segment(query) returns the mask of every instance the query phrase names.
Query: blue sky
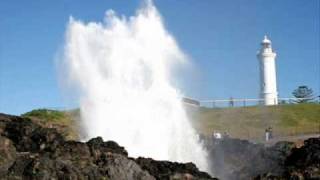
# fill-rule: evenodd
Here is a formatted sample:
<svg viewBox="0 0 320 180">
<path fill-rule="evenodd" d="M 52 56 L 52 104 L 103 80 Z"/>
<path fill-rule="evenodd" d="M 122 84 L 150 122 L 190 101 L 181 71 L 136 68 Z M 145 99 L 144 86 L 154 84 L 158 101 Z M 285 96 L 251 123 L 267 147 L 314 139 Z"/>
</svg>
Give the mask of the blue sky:
<svg viewBox="0 0 320 180">
<path fill-rule="evenodd" d="M 300 85 L 308 85 L 319 95 L 320 83 L 320 31 L 319 26 L 320 0 L 268 0 L 200 0 L 156 0 L 155 4 L 163 17 L 168 31 L 174 35 L 180 46 L 191 58 L 192 67 L 180 74 L 177 83 L 182 92 L 189 96 L 199 99 L 219 99 L 233 97 L 244 97 L 253 98 L 258 96 L 259 79 L 258 64 L 256 53 L 259 48 L 259 44 L 265 34 L 269 35 L 277 54 L 278 89 L 280 97 L 289 97 L 294 89 Z M 2 0 L 0 4 L 0 112 L 19 114 L 35 108 L 46 107 L 65 107 L 64 100 L 58 85 L 54 60 L 57 52 L 63 44 L 66 25 L 70 16 L 86 21 L 102 21 L 105 11 L 109 9 L 115 10 L 118 14 L 133 15 L 141 4 L 140 0 L 125 1 L 121 0 L 76 0 L 36 1 Z"/>
</svg>

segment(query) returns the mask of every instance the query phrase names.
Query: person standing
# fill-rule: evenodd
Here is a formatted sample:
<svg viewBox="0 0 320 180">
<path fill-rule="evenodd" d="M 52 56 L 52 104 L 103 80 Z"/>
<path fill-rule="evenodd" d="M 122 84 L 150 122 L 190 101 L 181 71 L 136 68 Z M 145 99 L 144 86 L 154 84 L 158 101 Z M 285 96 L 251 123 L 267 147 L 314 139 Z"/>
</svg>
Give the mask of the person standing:
<svg viewBox="0 0 320 180">
<path fill-rule="evenodd" d="M 270 129 L 268 128 L 266 129 L 265 130 L 265 140 L 268 141 L 270 140 Z"/>
</svg>

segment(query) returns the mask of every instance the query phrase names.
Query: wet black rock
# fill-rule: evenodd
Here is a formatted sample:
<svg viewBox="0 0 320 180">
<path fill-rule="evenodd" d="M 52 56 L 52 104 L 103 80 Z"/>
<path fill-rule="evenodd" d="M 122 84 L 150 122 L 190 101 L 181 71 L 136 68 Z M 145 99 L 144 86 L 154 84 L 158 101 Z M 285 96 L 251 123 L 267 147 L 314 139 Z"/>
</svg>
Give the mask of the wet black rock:
<svg viewBox="0 0 320 180">
<path fill-rule="evenodd" d="M 116 142 L 112 141 L 110 141 L 104 142 L 102 138 L 100 137 L 95 137 L 97 138 L 93 138 L 87 142 L 88 147 L 89 146 L 92 153 L 97 153 L 99 152 L 96 152 L 101 150 L 107 152 L 115 153 L 120 154 L 126 156 L 128 156 L 128 154 L 124 147 L 119 146 Z"/>
<path fill-rule="evenodd" d="M 204 141 L 209 152 L 209 156 L 213 173 L 219 178 L 229 180 L 249 179 L 266 180 L 295 179 L 299 180 L 310 179 L 320 179 L 320 138 L 312 138 L 305 141 L 303 146 L 299 148 L 295 146 L 295 144 L 291 142 L 279 142 L 269 148 L 261 144 L 255 144 L 246 140 L 242 140 L 229 138 L 223 139 L 207 139 Z"/>
<path fill-rule="evenodd" d="M 318 138 L 311 138 L 307 140 L 304 141 L 304 145 L 302 147 L 298 148 L 294 148 L 292 149 L 292 153 L 286 158 L 285 163 L 285 171 L 283 175 L 283 176 L 287 178 L 291 178 L 310 179 L 320 179 L 320 137 Z"/>
<path fill-rule="evenodd" d="M 284 162 L 287 156 L 291 153 L 291 149 L 294 147 L 294 143 L 288 142 L 280 142 L 271 147 L 266 147 L 262 144 L 255 144 L 246 140 L 227 138 L 223 139 L 206 139 L 205 143 L 208 150 L 209 154 L 210 163 L 212 171 L 218 178 L 229 180 L 250 179 L 254 178 L 261 174 L 269 172 L 273 175 L 279 175 L 283 173 Z"/>
<path fill-rule="evenodd" d="M 93 138 L 87 142 L 67 141 L 64 138 L 56 129 L 44 128 L 28 119 L 4 114 L 0 114 L 0 174 L 2 179 L 112 179 L 119 180 L 136 179 L 143 180 L 166 179 L 213 179 L 206 173 L 200 172 L 194 164 L 190 163 L 174 163 L 166 161 L 156 161 L 151 159 L 143 158 L 134 159 L 129 157 L 126 150 L 113 141 L 104 142 L 101 137 Z"/>
<path fill-rule="evenodd" d="M 283 166 L 283 172 L 279 175 L 275 175 L 269 172 L 258 176 L 254 179 L 259 180 L 281 180 L 285 179 L 300 180 L 316 180 L 320 179 L 320 137 L 318 138 L 312 138 L 304 141 L 304 145 L 299 148 L 293 148 L 288 156 L 285 158 Z"/>
<path fill-rule="evenodd" d="M 1 136 L 0 137 L 0 173 L 0 177 L 3 177 L 6 173 L 9 167 L 11 167 L 14 162 L 16 158 L 16 149 L 13 144 L 11 140 L 5 137 Z"/>
<path fill-rule="evenodd" d="M 144 158 L 140 157 L 135 160 L 142 168 L 143 169 L 147 171 L 157 179 L 159 180 L 180 179 L 214 179 L 216 178 L 211 178 L 210 175 L 204 172 L 199 171 L 197 167 L 192 163 L 184 163 L 186 164 L 181 163 L 165 161 L 156 161 L 150 158 Z"/>
</svg>

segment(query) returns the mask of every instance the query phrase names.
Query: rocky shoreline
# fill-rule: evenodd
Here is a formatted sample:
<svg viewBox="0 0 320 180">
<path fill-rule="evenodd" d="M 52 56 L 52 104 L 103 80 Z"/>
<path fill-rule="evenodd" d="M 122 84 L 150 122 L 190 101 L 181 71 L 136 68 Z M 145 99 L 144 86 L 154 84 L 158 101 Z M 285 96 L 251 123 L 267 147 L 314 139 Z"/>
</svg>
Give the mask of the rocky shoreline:
<svg viewBox="0 0 320 180">
<path fill-rule="evenodd" d="M 205 172 L 201 172 L 193 163 L 181 163 L 165 161 L 159 161 L 144 157 L 134 158 L 128 156 L 128 152 L 114 141 L 104 141 L 99 137 L 94 138 L 86 142 L 79 142 L 72 140 L 67 140 L 60 132 L 53 128 L 44 127 L 28 118 L 3 114 L 0 114 L 0 179 L 107 179 L 122 180 L 133 179 L 145 180 L 200 179 L 215 179 Z M 203 142 L 209 154 L 210 168 L 214 175 L 220 179 L 231 180 L 247 179 L 266 180 L 296 179 L 300 180 L 309 179 L 320 179 L 320 138 L 312 138 L 304 141 L 303 147 L 296 147 L 294 143 L 288 142 L 279 142 L 269 148 L 261 144 L 254 144 L 249 141 L 229 138 L 220 139 L 204 138 Z"/>
<path fill-rule="evenodd" d="M 40 127 L 40 125 L 33 123 L 30 119 L 17 116 L 13 116 L 0 113 L 0 176 L 4 179 L 101 179 L 128 180 L 139 179 L 143 180 L 164 179 L 214 179 L 207 173 L 199 171 L 197 167 L 192 163 L 180 163 L 165 161 L 157 161 L 150 158 L 141 157 L 137 158 L 128 157 L 127 151 L 115 142 L 111 141 L 104 142 L 100 137 L 94 138 L 85 143 L 74 141 L 67 141 L 56 129 Z"/>
<path fill-rule="evenodd" d="M 203 141 L 206 146 L 209 154 L 211 169 L 214 175 L 220 179 L 231 180 L 245 180 L 249 179 L 264 180 L 273 180 L 292 179 L 297 180 L 320 179 L 320 137 L 316 138 L 312 138 L 305 140 L 303 145 L 301 147 L 297 147 L 294 142 L 281 141 L 270 147 L 267 147 L 262 144 L 255 144 L 245 140 L 228 138 L 222 139 L 207 139 Z"/>
</svg>

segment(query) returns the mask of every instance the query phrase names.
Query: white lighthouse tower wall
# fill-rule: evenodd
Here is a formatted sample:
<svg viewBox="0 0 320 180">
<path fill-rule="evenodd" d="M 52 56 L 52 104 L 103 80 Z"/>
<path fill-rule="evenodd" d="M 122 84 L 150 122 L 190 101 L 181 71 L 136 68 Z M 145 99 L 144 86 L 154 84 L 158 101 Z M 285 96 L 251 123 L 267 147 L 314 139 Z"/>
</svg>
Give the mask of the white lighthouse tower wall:
<svg viewBox="0 0 320 180">
<path fill-rule="evenodd" d="M 276 53 L 272 51 L 271 42 L 265 35 L 265 37 L 261 44 L 261 48 L 257 55 L 259 60 L 260 70 L 260 96 L 263 101 L 262 103 L 265 105 L 277 105 L 278 103 L 278 99 L 276 75 L 276 68 L 275 63 Z"/>
</svg>

